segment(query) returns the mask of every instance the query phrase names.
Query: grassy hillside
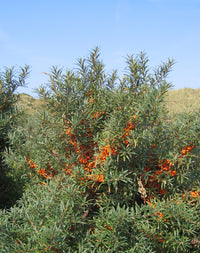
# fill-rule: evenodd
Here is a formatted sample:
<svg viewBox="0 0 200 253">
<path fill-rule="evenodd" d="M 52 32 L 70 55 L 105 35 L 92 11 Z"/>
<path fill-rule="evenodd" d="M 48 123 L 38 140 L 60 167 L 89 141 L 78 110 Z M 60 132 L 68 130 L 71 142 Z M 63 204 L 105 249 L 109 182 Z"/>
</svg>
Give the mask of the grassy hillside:
<svg viewBox="0 0 200 253">
<path fill-rule="evenodd" d="M 21 93 L 20 96 L 18 103 L 19 106 L 22 107 L 25 112 L 29 114 L 33 114 L 40 110 L 44 105 L 44 102 L 40 99 L 33 98 L 33 97 L 27 94 Z"/>
<path fill-rule="evenodd" d="M 166 105 L 170 113 L 174 114 L 175 113 L 181 113 L 185 111 L 200 111 L 200 88 L 196 89 L 186 88 L 182 89 L 176 90 L 171 90 L 167 93 L 166 100 L 165 98 Z"/>
<path fill-rule="evenodd" d="M 200 88 L 196 89 L 186 88 L 182 89 L 176 90 L 170 90 L 167 94 L 165 101 L 167 108 L 168 109 L 170 114 L 179 113 L 181 113 L 185 111 L 185 110 L 189 111 L 200 111 Z M 27 113 L 32 114 L 39 110 L 44 106 L 44 102 L 40 99 L 38 99 L 34 98 L 29 95 L 22 93 L 20 96 L 19 105 L 22 106 Z"/>
</svg>

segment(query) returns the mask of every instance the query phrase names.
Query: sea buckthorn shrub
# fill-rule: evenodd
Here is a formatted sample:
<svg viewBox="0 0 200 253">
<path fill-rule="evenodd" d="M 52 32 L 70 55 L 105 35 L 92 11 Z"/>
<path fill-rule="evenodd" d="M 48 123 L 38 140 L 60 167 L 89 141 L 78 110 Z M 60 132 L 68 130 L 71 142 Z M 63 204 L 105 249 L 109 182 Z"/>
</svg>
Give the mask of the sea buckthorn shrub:
<svg viewBox="0 0 200 253">
<path fill-rule="evenodd" d="M 2 211 L 1 222 L 2 252 L 16 251 L 23 252 L 33 251 L 38 252 L 198 252 L 200 243 L 199 232 L 199 201 L 200 197 L 199 180 L 199 113 L 181 115 L 172 120 L 166 110 L 164 102 L 165 94 L 172 85 L 165 80 L 173 65 L 173 61 L 169 59 L 166 63 L 162 64 L 151 73 L 148 65 L 149 61 L 146 55 L 142 53 L 135 57 L 127 56 L 127 68 L 123 78 L 119 79 L 116 70 L 109 75 L 105 72 L 98 48 L 94 48 L 87 59 L 79 59 L 76 71 L 66 71 L 53 67 L 49 75 L 49 84 L 39 89 L 39 94 L 47 102 L 48 110 L 39 117 L 36 126 L 32 131 L 23 130 L 26 141 L 17 145 L 17 140 L 21 133 L 12 136 L 13 148 L 7 156 L 7 162 L 11 167 L 14 160 L 18 170 L 27 180 L 27 186 L 21 199 L 10 210 Z"/>
<path fill-rule="evenodd" d="M 10 132 L 16 130 L 19 120 L 20 116 L 22 112 L 17 106 L 18 97 L 15 93 L 18 88 L 25 85 L 25 81 L 29 73 L 29 67 L 25 66 L 18 71 L 13 67 L 9 68 L 5 68 L 4 71 L 0 71 L 0 186 L 0 208 L 11 205 L 13 201 L 17 196 L 16 189 L 13 192 L 13 184 L 17 185 L 17 178 L 11 177 L 10 172 L 11 169 L 5 161 L 5 158 L 3 152 L 10 147 L 10 141 L 9 136 Z"/>
</svg>

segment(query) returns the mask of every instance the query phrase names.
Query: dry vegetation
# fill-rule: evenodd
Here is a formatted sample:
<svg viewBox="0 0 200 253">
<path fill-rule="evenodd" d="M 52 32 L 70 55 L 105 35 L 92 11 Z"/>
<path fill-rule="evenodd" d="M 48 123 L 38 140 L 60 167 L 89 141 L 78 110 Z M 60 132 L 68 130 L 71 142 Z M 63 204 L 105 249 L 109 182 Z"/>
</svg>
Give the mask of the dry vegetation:
<svg viewBox="0 0 200 253">
<path fill-rule="evenodd" d="M 19 100 L 18 105 L 23 108 L 24 111 L 29 114 L 33 114 L 40 110 L 42 107 L 43 109 L 44 104 L 45 104 L 42 100 L 37 98 L 33 98 L 33 97 L 27 94 L 21 93 L 20 96 Z"/>
<path fill-rule="evenodd" d="M 166 101 L 166 105 L 170 113 L 174 114 L 175 113 L 181 113 L 185 111 L 200 111 L 200 88 L 196 89 L 186 88 L 182 89 L 176 90 L 170 90 L 167 95 L 165 101 Z"/>
</svg>

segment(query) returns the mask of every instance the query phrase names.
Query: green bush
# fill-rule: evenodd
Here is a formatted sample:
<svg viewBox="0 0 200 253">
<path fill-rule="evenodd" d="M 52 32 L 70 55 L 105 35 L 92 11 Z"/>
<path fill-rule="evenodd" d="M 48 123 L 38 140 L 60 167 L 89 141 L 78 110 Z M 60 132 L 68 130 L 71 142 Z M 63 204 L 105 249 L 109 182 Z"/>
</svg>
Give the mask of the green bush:
<svg viewBox="0 0 200 253">
<path fill-rule="evenodd" d="M 167 91 L 172 86 L 165 80 L 173 65 L 173 61 L 169 60 L 150 73 L 148 65 L 148 58 L 142 53 L 135 57 L 127 56 L 127 73 L 122 79 L 118 79 L 116 70 L 110 76 L 105 72 L 103 63 L 100 61 L 98 48 L 92 50 L 88 58 L 79 60 L 77 71 L 66 71 L 53 67 L 49 75 L 50 83 L 46 86 L 40 88 L 39 93 L 46 102 L 48 110 L 40 115 L 38 119 L 34 119 L 34 126 L 31 130 L 18 128 L 11 136 L 12 149 L 6 156 L 6 163 L 15 168 L 27 181 L 27 186 L 21 199 L 9 211 L 2 210 L 1 223 L 2 252 L 147 252 L 198 252 L 200 243 L 199 232 L 200 222 L 199 215 L 199 114 L 182 114 L 175 120 L 170 119 L 163 102 Z"/>
<path fill-rule="evenodd" d="M 25 85 L 25 80 L 29 72 L 28 66 L 23 67 L 25 68 L 21 68 L 19 73 L 16 72 L 14 68 L 4 68 L 6 70 L 0 73 L 0 186 L 1 191 L 0 194 L 0 208 L 11 205 L 13 201 L 17 196 L 16 191 L 14 188 L 14 182 L 12 177 L 9 177 L 9 172 L 10 168 L 8 166 L 5 161 L 3 152 L 10 147 L 9 136 L 10 132 L 17 128 L 17 122 L 19 118 L 20 112 L 17 107 L 16 104 L 18 97 L 15 93 L 17 88 Z"/>
</svg>

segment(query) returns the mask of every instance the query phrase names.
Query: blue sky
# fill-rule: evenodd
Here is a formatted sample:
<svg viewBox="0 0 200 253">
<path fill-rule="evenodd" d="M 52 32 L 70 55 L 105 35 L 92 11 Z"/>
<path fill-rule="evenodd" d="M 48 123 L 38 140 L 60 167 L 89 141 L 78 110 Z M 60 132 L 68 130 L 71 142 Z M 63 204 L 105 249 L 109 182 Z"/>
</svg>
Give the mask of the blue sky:
<svg viewBox="0 0 200 253">
<path fill-rule="evenodd" d="M 50 72 L 50 68 L 54 65 L 68 69 L 72 69 L 76 67 L 76 62 L 79 57 L 87 57 L 90 50 L 99 45 L 101 53 L 101 57 L 105 65 L 107 73 L 117 68 L 121 76 L 124 72 L 125 66 L 125 57 L 129 54 L 137 55 L 141 51 L 145 51 L 150 60 L 150 67 L 151 69 L 170 58 L 174 58 L 175 62 L 173 70 L 168 77 L 168 81 L 172 82 L 175 89 L 180 89 L 185 87 L 194 88 L 200 88 L 200 0 L 98 0 L 56 0 L 8 0 L 1 1 L 0 16 L 0 70 L 3 71 L 4 67 L 30 65 L 31 69 L 31 74 L 28 80 L 28 87 L 18 91 L 35 96 L 34 89 L 40 85 L 48 82 L 48 77 L 41 72 Z"/>
</svg>

